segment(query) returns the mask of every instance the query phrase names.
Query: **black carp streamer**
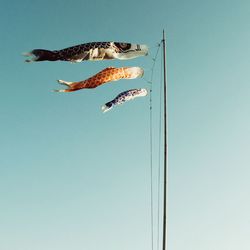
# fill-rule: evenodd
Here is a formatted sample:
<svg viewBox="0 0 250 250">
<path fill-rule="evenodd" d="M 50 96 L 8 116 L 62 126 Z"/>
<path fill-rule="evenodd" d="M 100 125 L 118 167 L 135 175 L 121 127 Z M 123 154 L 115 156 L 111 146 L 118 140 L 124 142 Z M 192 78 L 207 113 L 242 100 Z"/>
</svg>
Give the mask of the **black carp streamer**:
<svg viewBox="0 0 250 250">
<path fill-rule="evenodd" d="M 28 53 L 24 53 L 23 56 L 32 57 L 26 60 L 26 62 L 47 61 L 59 61 L 80 62 L 84 60 L 91 60 L 93 61 L 109 59 L 116 59 L 125 60 L 147 55 L 148 53 L 148 47 L 145 45 L 135 44 L 120 42 L 91 42 L 87 43 L 78 45 L 70 47 L 60 50 L 55 50 L 35 49 Z"/>
</svg>

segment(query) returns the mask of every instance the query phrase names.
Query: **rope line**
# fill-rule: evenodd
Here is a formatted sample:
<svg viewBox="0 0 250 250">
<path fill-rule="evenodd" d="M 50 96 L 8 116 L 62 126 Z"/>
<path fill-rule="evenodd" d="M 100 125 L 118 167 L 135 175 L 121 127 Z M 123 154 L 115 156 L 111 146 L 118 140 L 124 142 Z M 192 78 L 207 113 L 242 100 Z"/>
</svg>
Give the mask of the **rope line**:
<svg viewBox="0 0 250 250">
<path fill-rule="evenodd" d="M 159 52 L 160 46 L 162 44 L 158 44 L 158 48 L 156 52 L 155 57 L 151 60 L 153 60 L 153 63 L 151 69 L 151 74 L 150 81 L 145 80 L 149 83 L 150 87 L 149 96 L 149 102 L 150 118 L 149 116 L 150 122 L 150 191 L 151 209 L 151 246 L 152 250 L 154 250 L 154 211 L 153 206 L 154 208 L 153 198 L 154 200 L 153 191 L 153 145 L 152 147 L 153 143 L 152 122 L 152 85 L 153 81 L 154 71 L 155 66 L 157 57 Z"/>
</svg>

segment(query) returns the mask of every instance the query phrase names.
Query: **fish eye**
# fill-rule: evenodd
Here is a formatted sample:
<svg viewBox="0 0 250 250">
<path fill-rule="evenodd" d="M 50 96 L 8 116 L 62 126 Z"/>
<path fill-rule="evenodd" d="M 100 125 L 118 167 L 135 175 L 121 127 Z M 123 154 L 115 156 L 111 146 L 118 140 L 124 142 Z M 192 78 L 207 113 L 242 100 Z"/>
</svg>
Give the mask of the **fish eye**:
<svg viewBox="0 0 250 250">
<path fill-rule="evenodd" d="M 131 48 L 131 44 L 129 43 L 115 43 L 115 44 L 119 49 L 124 50 L 129 50 Z"/>
</svg>

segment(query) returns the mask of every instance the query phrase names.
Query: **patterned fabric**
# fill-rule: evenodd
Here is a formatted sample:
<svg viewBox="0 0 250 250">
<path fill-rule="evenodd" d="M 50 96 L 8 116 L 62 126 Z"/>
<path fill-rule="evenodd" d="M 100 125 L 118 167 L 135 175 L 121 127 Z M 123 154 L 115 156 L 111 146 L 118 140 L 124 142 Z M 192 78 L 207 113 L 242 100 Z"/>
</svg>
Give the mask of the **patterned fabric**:
<svg viewBox="0 0 250 250">
<path fill-rule="evenodd" d="M 133 44 L 129 43 L 117 42 L 91 42 L 70 47 L 60 50 L 55 50 L 53 51 L 41 49 L 36 49 L 23 55 L 27 56 L 31 56 L 31 58 L 26 60 L 26 62 L 43 61 L 61 61 L 80 62 L 84 60 L 95 60 L 114 59 L 118 59 L 122 60 L 136 58 L 134 57 L 144 56 L 148 54 L 148 47 L 145 45 Z"/>
<path fill-rule="evenodd" d="M 138 67 L 124 67 L 120 68 L 108 67 L 95 75 L 91 77 L 86 80 L 77 82 L 67 82 L 63 80 L 58 80 L 59 83 L 66 85 L 69 89 L 54 90 L 57 92 L 70 92 L 75 91 L 86 88 L 95 88 L 105 83 L 122 79 L 132 79 L 140 77 L 142 77 L 144 72 L 142 68 Z"/>
<path fill-rule="evenodd" d="M 105 112 L 106 112 L 113 108 L 114 106 L 122 104 L 127 101 L 133 100 L 134 98 L 138 97 L 142 97 L 147 95 L 147 90 L 145 89 L 132 89 L 121 93 L 117 96 L 111 101 L 102 106 L 102 111 Z"/>
</svg>

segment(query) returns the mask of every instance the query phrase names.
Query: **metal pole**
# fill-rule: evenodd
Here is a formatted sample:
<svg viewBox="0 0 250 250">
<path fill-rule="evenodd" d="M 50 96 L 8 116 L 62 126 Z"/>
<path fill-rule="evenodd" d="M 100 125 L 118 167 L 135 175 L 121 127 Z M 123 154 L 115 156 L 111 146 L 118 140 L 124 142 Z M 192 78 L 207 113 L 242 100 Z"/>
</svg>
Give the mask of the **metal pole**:
<svg viewBox="0 0 250 250">
<path fill-rule="evenodd" d="M 163 29 L 163 37 L 162 41 L 163 45 L 163 62 L 164 88 L 164 183 L 163 204 L 163 241 L 162 250 L 167 250 L 167 209 L 168 191 L 167 187 L 168 183 L 168 147 L 167 140 L 168 140 L 167 136 L 168 132 L 167 123 L 167 79 L 166 54 L 166 45 L 165 36 L 165 32 Z"/>
</svg>

